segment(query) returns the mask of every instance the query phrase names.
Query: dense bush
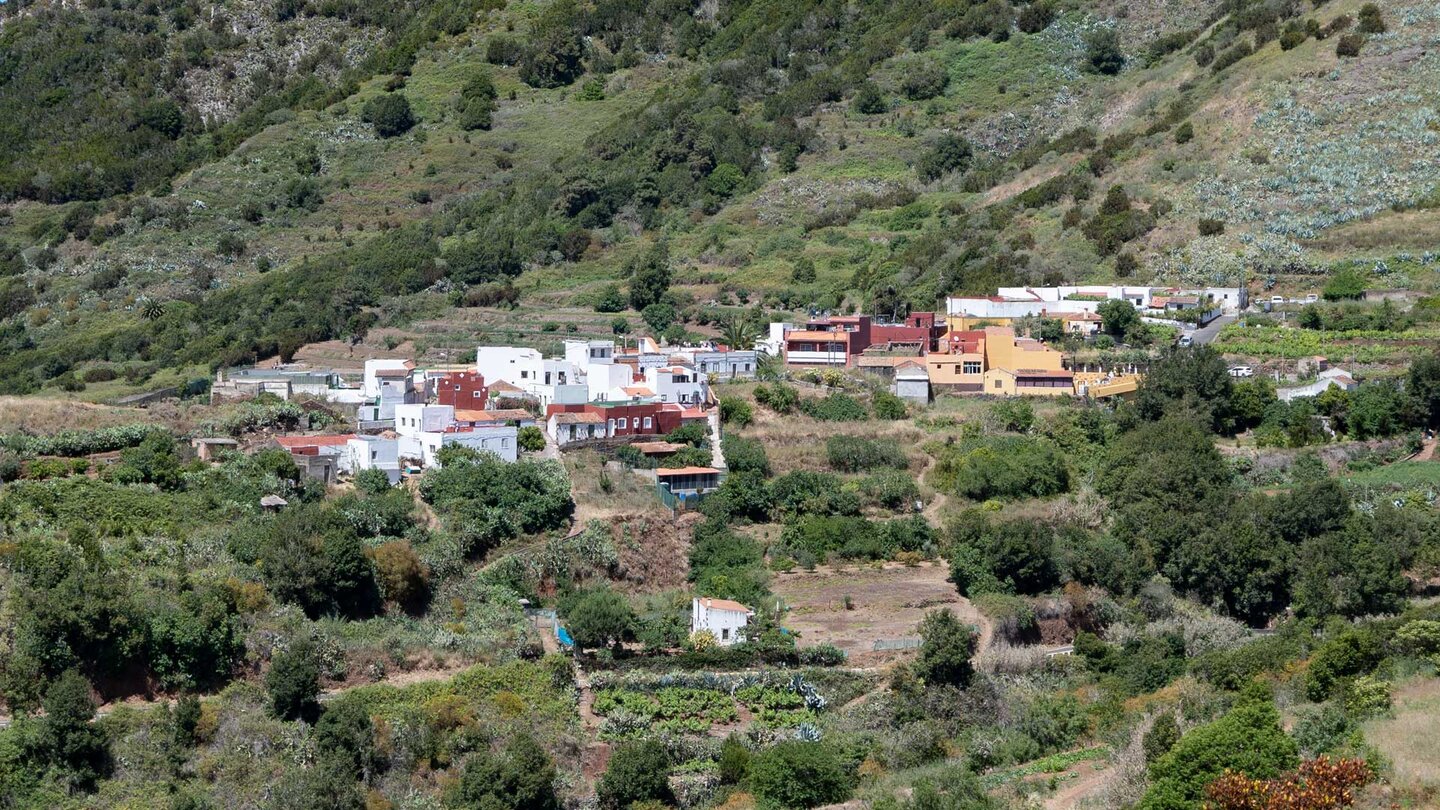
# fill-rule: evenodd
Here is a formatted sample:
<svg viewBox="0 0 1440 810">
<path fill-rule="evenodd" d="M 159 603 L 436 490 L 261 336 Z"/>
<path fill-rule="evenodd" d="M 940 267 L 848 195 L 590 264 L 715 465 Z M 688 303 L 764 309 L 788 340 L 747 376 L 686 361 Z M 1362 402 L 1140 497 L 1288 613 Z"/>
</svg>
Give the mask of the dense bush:
<svg viewBox="0 0 1440 810">
<path fill-rule="evenodd" d="M 869 413 L 863 404 L 850 395 L 839 392 L 834 392 L 820 398 L 812 398 L 801 400 L 800 407 L 805 414 L 821 421 L 862 421 L 869 418 Z"/>
<path fill-rule="evenodd" d="M 826 440 L 826 455 L 830 467 L 841 472 L 856 472 L 872 470 L 881 467 L 904 469 L 908 466 L 908 459 L 900 445 L 891 440 L 866 438 L 844 434 L 832 436 Z"/>
<path fill-rule="evenodd" d="M 849 796 L 854 780 L 843 757 L 827 744 L 815 742 L 787 741 L 768 748 L 754 757 L 750 765 L 749 782 L 762 806 L 778 808 L 808 808 L 841 802 Z"/>
<path fill-rule="evenodd" d="M 1044 497 L 1067 492 L 1070 486 L 1070 474 L 1063 456 L 1051 441 L 1044 438 L 1006 435 L 975 438 L 940 448 L 931 478 L 936 487 L 975 500 L 995 498 Z"/>
<path fill-rule="evenodd" d="M 1198 727 L 1186 733 L 1169 753 L 1162 757 L 1151 769 L 1152 783 L 1138 806 L 1144 810 L 1156 810 L 1191 806 L 1203 799 L 1205 786 L 1228 770 L 1238 771 L 1259 779 L 1275 778 L 1298 765 L 1296 744 L 1280 727 L 1278 714 L 1267 695 L 1247 695 L 1240 704 L 1218 720 Z"/>
<path fill-rule="evenodd" d="M 415 120 L 408 99 L 403 95 L 396 93 L 387 93 L 370 99 L 364 106 L 361 115 L 362 121 L 374 125 L 377 134 L 386 138 L 392 137 L 405 133 L 414 126 Z"/>
<path fill-rule="evenodd" d="M 523 459 L 511 465 L 491 455 L 449 445 L 440 452 L 441 468 L 428 470 L 418 486 L 421 497 L 433 506 L 447 524 L 451 526 L 466 553 L 480 554 L 500 543 L 518 536 L 550 530 L 563 526 L 573 510 L 568 477 L 558 461 Z"/>
</svg>

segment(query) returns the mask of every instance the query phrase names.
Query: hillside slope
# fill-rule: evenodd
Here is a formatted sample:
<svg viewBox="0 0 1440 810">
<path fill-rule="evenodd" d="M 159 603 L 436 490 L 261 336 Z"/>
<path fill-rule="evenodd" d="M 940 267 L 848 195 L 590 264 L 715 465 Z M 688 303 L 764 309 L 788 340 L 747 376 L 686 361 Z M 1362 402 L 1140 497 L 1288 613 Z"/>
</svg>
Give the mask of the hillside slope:
<svg viewBox="0 0 1440 810">
<path fill-rule="evenodd" d="M 543 343 L 546 322 L 576 320 L 584 331 L 609 331 L 610 310 L 628 303 L 624 279 L 645 264 L 670 269 L 670 303 L 693 329 L 714 315 L 698 301 L 785 308 L 863 306 L 879 313 L 935 305 L 943 295 L 1011 283 L 1120 278 L 1313 290 L 1338 265 L 1379 271 L 1378 285 L 1431 289 L 1440 216 L 1438 13 L 1419 0 L 1383 3 L 1377 28 L 1357 0 L 1303 6 L 1280 3 L 987 4 L 911 2 L 847 10 L 826 2 L 606 3 L 579 6 L 565 1 L 463 9 L 422 23 L 348 27 L 339 37 L 355 45 L 323 95 L 258 94 L 263 124 L 250 135 L 230 124 L 183 136 L 160 150 L 186 171 L 152 195 L 128 193 L 91 202 L 43 203 L 21 189 L 0 217 L 0 386 L 12 393 L 118 375 L 138 387 L 331 339 L 376 340 L 394 326 L 425 335 L 420 352 L 489 336 Z M 381 138 L 366 104 L 391 95 L 407 99 L 415 125 Z M 278 31 L 315 33 L 345 17 L 336 8 L 303 6 Z M 67 155 L 66 138 L 38 139 L 29 131 L 19 167 Z M 39 109 L 36 90 L 0 97 L 0 101 Z M 187 121 L 211 108 L 185 95 Z M 214 144 L 234 131 L 248 135 L 232 150 Z M 164 30 L 154 64 L 179 41 Z M 60 129 L 76 137 L 107 139 L 108 133 Z M 30 21 L 8 21 L 6 38 Z M 1343 40 L 1359 55 L 1336 55 Z"/>
</svg>

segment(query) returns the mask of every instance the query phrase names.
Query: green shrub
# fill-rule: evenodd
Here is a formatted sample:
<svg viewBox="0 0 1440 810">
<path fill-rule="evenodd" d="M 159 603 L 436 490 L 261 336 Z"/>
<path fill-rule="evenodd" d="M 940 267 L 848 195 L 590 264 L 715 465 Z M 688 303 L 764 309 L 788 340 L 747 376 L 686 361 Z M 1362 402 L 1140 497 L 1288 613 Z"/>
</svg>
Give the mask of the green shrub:
<svg viewBox="0 0 1440 810">
<path fill-rule="evenodd" d="M 827 461 L 831 468 L 844 472 L 855 472 L 866 471 L 881 467 L 904 469 L 908 467 L 908 460 L 901 446 L 893 441 L 881 439 L 871 439 L 843 434 L 831 436 L 826 442 Z"/>
<path fill-rule="evenodd" d="M 755 756 L 751 762 L 749 783 L 761 806 L 765 808 L 808 808 L 845 801 L 853 788 L 853 777 L 840 753 L 822 742 L 786 741 L 777 744 Z"/>
<path fill-rule="evenodd" d="M 833 392 L 823 397 L 801 400 L 800 407 L 805 414 L 820 421 L 863 421 L 869 418 L 869 413 L 860 402 L 850 395 L 840 392 Z"/>
<path fill-rule="evenodd" d="M 723 396 L 720 400 L 720 410 L 722 423 L 729 425 L 737 429 L 741 429 L 749 425 L 753 420 L 753 410 L 749 402 L 740 397 L 732 396 Z"/>
<path fill-rule="evenodd" d="M 1366 41 L 1365 35 L 1358 33 L 1348 33 L 1341 36 L 1337 41 L 1335 53 L 1339 57 L 1349 58 L 1358 57 Z"/>
<path fill-rule="evenodd" d="M 991 436 L 972 439 L 941 448 L 930 479 L 935 487 L 978 501 L 1000 498 L 1045 497 L 1066 492 L 1070 487 L 1070 474 L 1064 458 L 1054 444 L 1047 439 L 1018 436 Z"/>
<path fill-rule="evenodd" d="M 388 138 L 403 134 L 414 126 L 415 120 L 408 100 L 404 95 L 396 93 L 388 93 L 372 98 L 363 106 L 361 120 L 375 126 L 376 133 L 383 138 Z"/>
<path fill-rule="evenodd" d="M 670 762 L 664 748 L 656 741 L 646 740 L 619 744 L 615 749 L 605 772 L 596 784 L 596 797 L 601 810 L 625 810 L 636 803 L 657 801 L 668 804 L 674 800 L 669 784 Z"/>
<path fill-rule="evenodd" d="M 1202 800 L 1204 786 L 1228 770 L 1239 771 L 1255 779 L 1275 778 L 1298 765 L 1297 745 L 1280 727 L 1278 713 L 1266 695 L 1247 695 L 1238 706 L 1217 720 L 1187 732 L 1169 753 L 1159 759 L 1151 769 L 1151 783 L 1138 807 L 1145 810 L 1193 807 Z"/>
<path fill-rule="evenodd" d="M 269 709 L 274 716 L 287 720 L 304 720 L 312 723 L 319 714 L 319 656 L 313 642 L 307 638 L 292 639 L 290 646 L 275 655 L 265 678 L 266 687 L 270 700 Z"/>
</svg>

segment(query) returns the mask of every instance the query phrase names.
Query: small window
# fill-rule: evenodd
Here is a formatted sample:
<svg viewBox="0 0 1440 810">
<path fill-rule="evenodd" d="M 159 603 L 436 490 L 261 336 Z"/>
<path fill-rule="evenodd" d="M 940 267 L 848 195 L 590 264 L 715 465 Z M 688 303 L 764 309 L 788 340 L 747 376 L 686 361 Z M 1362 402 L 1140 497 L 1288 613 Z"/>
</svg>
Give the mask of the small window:
<svg viewBox="0 0 1440 810">
<path fill-rule="evenodd" d="M 646 429 L 650 429 L 652 426 L 652 417 L 644 417 L 643 422 L 643 427 Z"/>
<path fill-rule="evenodd" d="M 481 397 L 483 392 L 479 391 L 474 391 L 476 392 L 472 392 L 472 397 L 477 399 Z"/>
<path fill-rule="evenodd" d="M 730 636 L 730 628 L 722 628 L 721 633 L 721 640 L 729 640 Z"/>
<path fill-rule="evenodd" d="M 994 381 L 994 388 L 998 389 L 1002 388 L 1002 380 L 998 379 Z"/>
<path fill-rule="evenodd" d="M 627 428 L 627 418 L 619 418 L 617 428 L 623 430 Z"/>
</svg>

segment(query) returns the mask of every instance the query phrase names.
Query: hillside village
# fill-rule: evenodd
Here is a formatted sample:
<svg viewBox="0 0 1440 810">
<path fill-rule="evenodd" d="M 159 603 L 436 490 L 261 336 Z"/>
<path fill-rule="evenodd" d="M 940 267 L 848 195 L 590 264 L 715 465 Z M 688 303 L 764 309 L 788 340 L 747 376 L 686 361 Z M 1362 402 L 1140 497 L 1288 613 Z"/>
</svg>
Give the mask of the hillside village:
<svg viewBox="0 0 1440 810">
<path fill-rule="evenodd" d="M 118 0 L 0 0 L 0 810 L 1431 810 L 1440 799 L 1440 160 L 1440 14 L 1433 0 L 953 0 L 862 3 L 820 0 Z"/>
</svg>

